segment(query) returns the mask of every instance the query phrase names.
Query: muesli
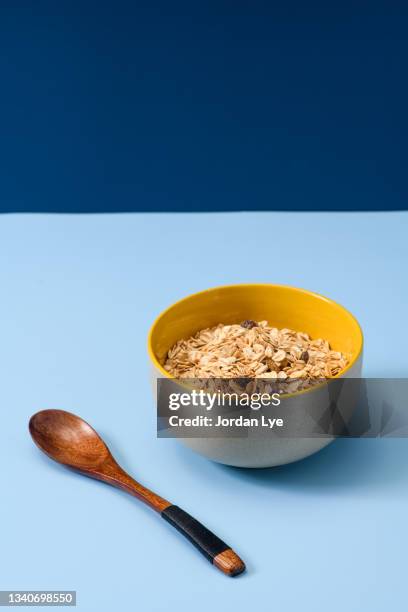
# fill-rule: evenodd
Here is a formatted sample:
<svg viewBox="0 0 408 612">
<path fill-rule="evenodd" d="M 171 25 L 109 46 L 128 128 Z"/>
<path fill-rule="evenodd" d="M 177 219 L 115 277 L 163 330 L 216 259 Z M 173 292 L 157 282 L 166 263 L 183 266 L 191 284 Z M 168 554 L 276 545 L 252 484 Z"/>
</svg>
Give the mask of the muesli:
<svg viewBox="0 0 408 612">
<path fill-rule="evenodd" d="M 219 324 L 214 327 L 201 330 L 188 339 L 181 339 L 169 350 L 164 366 L 167 371 L 176 378 L 203 379 L 201 378 L 258 379 L 290 383 L 290 391 L 309 386 L 317 380 L 335 377 L 348 365 L 348 359 L 343 353 L 331 349 L 328 341 L 320 338 L 314 340 L 305 332 L 271 327 L 267 321 L 258 321 L 246 320 L 239 324 Z"/>
</svg>

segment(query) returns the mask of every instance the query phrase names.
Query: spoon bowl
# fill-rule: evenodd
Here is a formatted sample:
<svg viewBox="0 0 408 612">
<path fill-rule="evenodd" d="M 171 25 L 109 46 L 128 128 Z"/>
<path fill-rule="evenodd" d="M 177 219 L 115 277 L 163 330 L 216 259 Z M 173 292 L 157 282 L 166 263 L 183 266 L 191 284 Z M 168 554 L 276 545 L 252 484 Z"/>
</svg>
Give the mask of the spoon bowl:
<svg viewBox="0 0 408 612">
<path fill-rule="evenodd" d="M 50 457 L 60 463 L 80 470 L 96 468 L 108 460 L 111 456 L 110 452 L 106 445 L 95 430 L 83 419 L 73 414 L 60 410 L 42 410 L 31 417 L 29 424 L 29 430 L 32 437 L 39 448 Z"/>
</svg>

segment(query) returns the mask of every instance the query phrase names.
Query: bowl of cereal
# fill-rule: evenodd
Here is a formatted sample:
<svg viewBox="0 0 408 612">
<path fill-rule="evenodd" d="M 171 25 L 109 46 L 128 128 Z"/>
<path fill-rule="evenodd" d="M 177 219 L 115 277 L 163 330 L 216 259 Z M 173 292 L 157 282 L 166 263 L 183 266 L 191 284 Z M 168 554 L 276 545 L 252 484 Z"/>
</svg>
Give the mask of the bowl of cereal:
<svg viewBox="0 0 408 612">
<path fill-rule="evenodd" d="M 212 460 L 232 466 L 257 468 L 281 465 L 302 459 L 322 449 L 335 438 L 330 435 L 309 435 L 304 427 L 305 415 L 313 414 L 315 421 L 325 414 L 332 399 L 328 382 L 335 380 L 355 380 L 361 377 L 363 349 L 363 336 L 359 323 L 347 309 L 328 298 L 307 290 L 286 286 L 267 284 L 244 284 L 216 287 L 188 296 L 172 305 L 159 315 L 151 327 L 148 339 L 148 350 L 151 363 L 153 389 L 156 394 L 158 380 L 170 380 L 182 389 L 187 379 L 242 380 L 249 386 L 261 380 L 266 384 L 279 385 L 283 388 L 280 411 L 297 422 L 297 435 L 293 435 L 293 421 L 291 434 L 276 437 L 252 435 L 244 437 L 182 437 L 182 442 L 198 453 Z M 345 396 L 344 420 L 351 418 L 358 401 L 358 387 L 353 385 Z"/>
</svg>

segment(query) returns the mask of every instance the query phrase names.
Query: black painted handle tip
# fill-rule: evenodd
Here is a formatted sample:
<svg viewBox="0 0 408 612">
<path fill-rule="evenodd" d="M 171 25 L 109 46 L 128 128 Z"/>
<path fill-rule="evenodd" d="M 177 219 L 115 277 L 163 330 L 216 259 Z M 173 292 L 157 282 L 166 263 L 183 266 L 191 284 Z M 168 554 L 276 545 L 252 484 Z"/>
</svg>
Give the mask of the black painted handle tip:
<svg viewBox="0 0 408 612">
<path fill-rule="evenodd" d="M 234 551 L 214 534 L 198 521 L 179 507 L 174 505 L 170 505 L 162 511 L 161 516 L 172 525 L 190 541 L 194 545 L 198 548 L 203 555 L 222 572 L 232 577 L 242 573 L 245 569 L 245 564 Z"/>
</svg>

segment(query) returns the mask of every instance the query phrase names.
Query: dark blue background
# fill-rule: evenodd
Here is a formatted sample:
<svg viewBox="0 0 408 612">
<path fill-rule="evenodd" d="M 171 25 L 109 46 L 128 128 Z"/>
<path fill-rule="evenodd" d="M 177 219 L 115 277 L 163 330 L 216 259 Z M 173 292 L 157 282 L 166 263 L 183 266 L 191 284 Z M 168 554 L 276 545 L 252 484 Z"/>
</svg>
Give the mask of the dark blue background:
<svg viewBox="0 0 408 612">
<path fill-rule="evenodd" d="M 395 209 L 408 208 L 407 167 L 407 113 L 408 3 L 388 2 L 238 2 L 60 2 L 4 0 L 0 4 L 1 78 L 0 115 L 0 211 L 19 211 L 242 210 Z"/>
</svg>

